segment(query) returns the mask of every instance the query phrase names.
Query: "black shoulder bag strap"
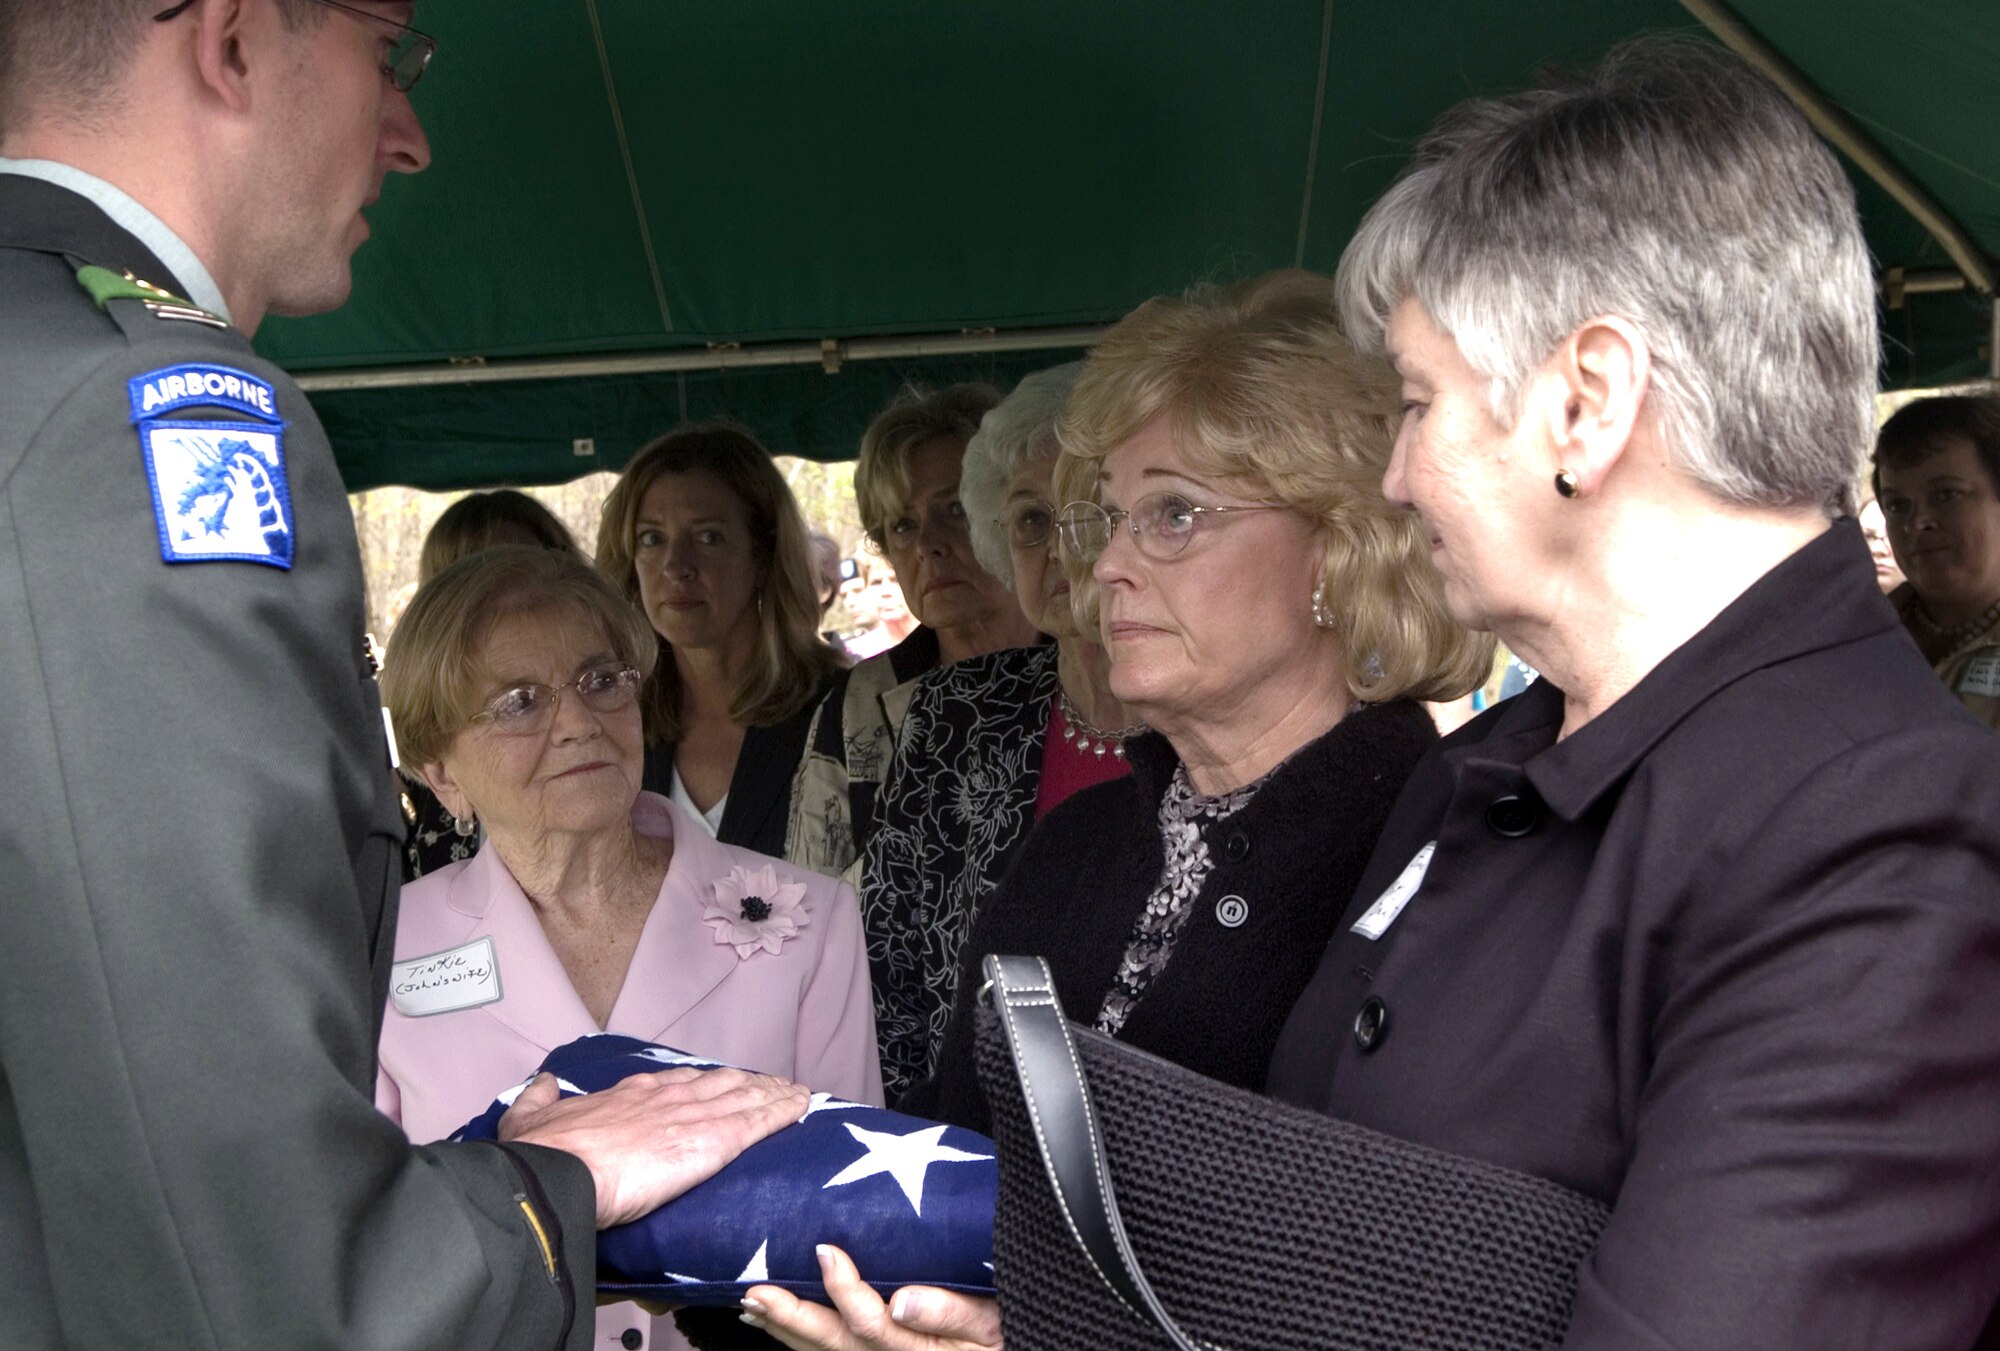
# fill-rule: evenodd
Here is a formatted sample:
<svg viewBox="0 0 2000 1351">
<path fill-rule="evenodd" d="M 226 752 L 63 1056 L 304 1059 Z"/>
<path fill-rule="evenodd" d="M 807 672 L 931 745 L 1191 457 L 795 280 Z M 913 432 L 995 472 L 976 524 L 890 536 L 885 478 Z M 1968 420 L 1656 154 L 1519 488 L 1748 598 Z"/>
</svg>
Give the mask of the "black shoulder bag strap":
<svg viewBox="0 0 2000 1351">
<path fill-rule="evenodd" d="M 1179 1351 L 1214 1351 L 1183 1332 L 1156 1298 L 1131 1248 L 1118 1208 L 1099 1130 L 1080 1063 L 1047 963 L 1039 957 L 989 955 L 982 960 L 987 994 L 997 1012 L 1057 1204 L 1087 1259 L 1116 1296 L 1136 1315 L 1156 1326 Z"/>
</svg>

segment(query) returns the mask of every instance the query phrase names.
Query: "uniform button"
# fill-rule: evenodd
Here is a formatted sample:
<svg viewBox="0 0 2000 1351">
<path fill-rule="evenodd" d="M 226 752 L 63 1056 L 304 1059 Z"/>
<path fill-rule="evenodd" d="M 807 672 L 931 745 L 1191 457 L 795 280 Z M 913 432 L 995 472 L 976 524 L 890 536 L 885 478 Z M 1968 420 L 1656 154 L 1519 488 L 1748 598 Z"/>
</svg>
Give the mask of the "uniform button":
<svg viewBox="0 0 2000 1351">
<path fill-rule="evenodd" d="M 1251 851 L 1251 842 L 1247 834 L 1239 830 L 1231 834 L 1224 843 L 1224 859 L 1230 863 L 1239 863 L 1247 859 Z"/>
<path fill-rule="evenodd" d="M 1364 1053 L 1371 1052 L 1379 1046 L 1385 1037 L 1388 1023 L 1388 1008 L 1381 998 L 1371 995 L 1363 1001 L 1354 1023 L 1354 1034 L 1357 1044 Z"/>
<path fill-rule="evenodd" d="M 1221 925 L 1231 929 L 1238 928 L 1246 922 L 1249 914 L 1248 904 L 1241 895 L 1226 895 L 1218 901 L 1216 909 L 1216 918 Z"/>
<path fill-rule="evenodd" d="M 1530 834 L 1539 824 L 1540 814 L 1535 804 L 1525 798 L 1513 794 L 1497 798 L 1488 808 L 1486 818 L 1489 828 L 1502 837 L 1519 838 Z"/>
<path fill-rule="evenodd" d="M 645 1338 L 642 1332 L 636 1328 L 628 1328 L 620 1335 L 620 1344 L 628 1351 L 636 1351 L 643 1346 Z"/>
</svg>

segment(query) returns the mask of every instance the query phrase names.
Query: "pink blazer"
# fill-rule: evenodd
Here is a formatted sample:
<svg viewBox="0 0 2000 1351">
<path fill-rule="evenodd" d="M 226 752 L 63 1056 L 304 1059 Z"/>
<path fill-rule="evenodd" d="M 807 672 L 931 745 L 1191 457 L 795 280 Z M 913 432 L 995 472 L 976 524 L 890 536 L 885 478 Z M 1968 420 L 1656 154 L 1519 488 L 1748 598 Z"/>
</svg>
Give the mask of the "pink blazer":
<svg viewBox="0 0 2000 1351">
<path fill-rule="evenodd" d="M 675 842 L 672 860 L 605 1029 L 801 1082 L 853 1101 L 881 1105 L 883 1098 L 866 955 L 856 899 L 848 884 L 718 841 L 665 798 L 641 792 L 632 812 L 636 829 Z M 494 1003 L 421 1017 L 408 1017 L 389 1003 L 380 1044 L 377 1103 L 417 1144 L 441 1139 L 487 1108 L 497 1093 L 526 1079 L 550 1050 L 598 1029 L 545 937 L 535 912 L 494 849 L 487 847 L 473 858 L 426 875 L 403 890 L 394 952 L 399 962 L 491 937 L 502 997 Z M 805 882 L 807 923 L 774 954 L 760 950 L 743 959 L 700 916 L 715 883 L 736 867 L 772 867 L 782 882 Z M 637 1327 L 652 1347 L 682 1346 L 668 1319 L 652 1320 L 627 1303 L 599 1309 L 599 1338 Z"/>
</svg>

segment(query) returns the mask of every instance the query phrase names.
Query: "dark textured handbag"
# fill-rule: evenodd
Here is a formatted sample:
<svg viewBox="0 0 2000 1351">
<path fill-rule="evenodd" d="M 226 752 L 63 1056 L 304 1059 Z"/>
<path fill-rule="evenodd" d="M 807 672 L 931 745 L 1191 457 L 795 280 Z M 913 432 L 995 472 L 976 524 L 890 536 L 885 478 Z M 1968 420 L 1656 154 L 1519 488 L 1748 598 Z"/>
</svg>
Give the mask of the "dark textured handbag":
<svg viewBox="0 0 2000 1351">
<path fill-rule="evenodd" d="M 1513 1351 L 1554 1346 L 1566 1328 L 1578 1272 L 1609 1212 L 1602 1204 L 1549 1181 L 1405 1142 L 1207 1079 L 1065 1020 L 1046 965 L 1040 958 L 987 957 L 977 1018 L 978 1073 L 991 1107 L 1001 1169 L 993 1254 L 1008 1351 L 1278 1350 Z"/>
</svg>

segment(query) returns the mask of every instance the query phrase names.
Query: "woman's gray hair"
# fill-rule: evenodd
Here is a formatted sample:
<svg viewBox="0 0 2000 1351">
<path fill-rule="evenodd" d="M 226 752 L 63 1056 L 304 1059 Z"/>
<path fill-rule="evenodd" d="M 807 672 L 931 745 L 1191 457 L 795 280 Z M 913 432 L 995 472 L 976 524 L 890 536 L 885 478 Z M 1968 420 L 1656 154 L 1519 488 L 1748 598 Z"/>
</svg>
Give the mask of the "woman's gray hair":
<svg viewBox="0 0 2000 1351">
<path fill-rule="evenodd" d="M 1643 39 L 1621 45 L 1583 77 L 1515 96 L 1471 100 L 1445 115 L 1420 145 L 1411 166 L 1368 213 L 1341 261 L 1337 281 L 1344 319 L 1357 344 L 1380 351 L 1389 312 L 1412 296 L 1490 384 L 1492 416 L 1511 427 L 1529 377 L 1588 319 L 1616 313 L 1642 329 L 1652 358 L 1647 412 L 1683 471 L 1727 502 L 1759 505 L 1849 507 L 1872 437 L 1879 352 L 1871 266 L 1850 183 L 1832 153 L 1778 89 L 1736 57 L 1701 41 Z"/>
<path fill-rule="evenodd" d="M 960 483 L 960 500 L 966 511 L 975 555 L 984 568 L 1013 591 L 1013 570 L 1007 531 L 1000 518 L 1006 504 L 1008 484 L 1021 465 L 1040 453 L 1056 449 L 1056 423 L 1083 367 L 1080 361 L 1032 373 L 1022 379 L 1013 392 L 987 413 L 966 448 Z"/>
</svg>

